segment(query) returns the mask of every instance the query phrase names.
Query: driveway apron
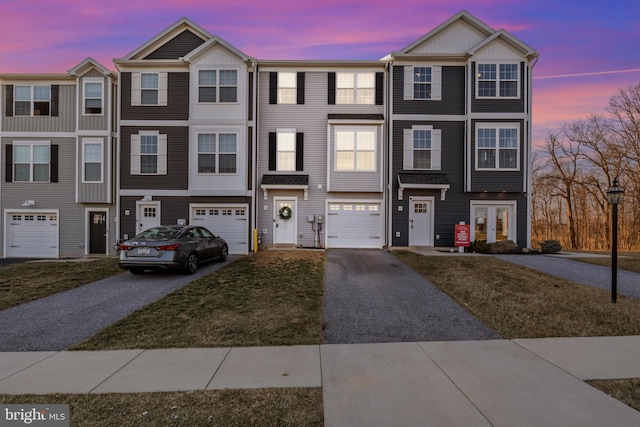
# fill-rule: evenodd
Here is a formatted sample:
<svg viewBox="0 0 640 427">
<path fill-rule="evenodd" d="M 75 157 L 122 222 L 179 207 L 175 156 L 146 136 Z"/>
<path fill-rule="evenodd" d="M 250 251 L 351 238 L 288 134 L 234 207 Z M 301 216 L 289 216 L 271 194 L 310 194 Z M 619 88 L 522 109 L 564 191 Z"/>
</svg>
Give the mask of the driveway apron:
<svg viewBox="0 0 640 427">
<path fill-rule="evenodd" d="M 536 270 L 561 278 L 582 284 L 607 290 L 611 290 L 611 268 L 582 262 L 556 256 L 542 255 L 495 255 L 495 257 L 509 262 Z M 617 290 L 618 294 L 636 298 L 640 298 L 640 274 L 628 271 L 619 270 L 617 278 Z"/>
<path fill-rule="evenodd" d="M 445 341 L 497 339 L 502 338 L 465 310 L 431 283 L 384 250 L 329 249 L 326 258 L 324 289 L 324 337 L 327 344 L 391 342 Z"/>
<path fill-rule="evenodd" d="M 59 351 L 90 337 L 116 321 L 201 277 L 213 272 L 237 258 L 230 256 L 226 263 L 213 263 L 204 266 L 192 276 L 185 276 L 181 274 L 153 273 L 138 275 L 127 273 L 111 277 L 77 288 L 4 310 L 0 312 L 0 351 Z"/>
</svg>

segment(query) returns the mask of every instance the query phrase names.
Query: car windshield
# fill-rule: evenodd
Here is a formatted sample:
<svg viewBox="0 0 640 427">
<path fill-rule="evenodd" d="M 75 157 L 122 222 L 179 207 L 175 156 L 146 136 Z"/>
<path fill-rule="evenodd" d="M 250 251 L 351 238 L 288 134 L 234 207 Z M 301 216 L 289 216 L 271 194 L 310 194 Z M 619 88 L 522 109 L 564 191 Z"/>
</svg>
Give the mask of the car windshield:
<svg viewBox="0 0 640 427">
<path fill-rule="evenodd" d="M 154 240 L 165 240 L 174 239 L 179 233 L 180 229 L 176 229 L 163 227 L 155 227 L 150 229 L 146 230 L 139 234 L 133 239 L 138 240 L 150 239 Z"/>
</svg>

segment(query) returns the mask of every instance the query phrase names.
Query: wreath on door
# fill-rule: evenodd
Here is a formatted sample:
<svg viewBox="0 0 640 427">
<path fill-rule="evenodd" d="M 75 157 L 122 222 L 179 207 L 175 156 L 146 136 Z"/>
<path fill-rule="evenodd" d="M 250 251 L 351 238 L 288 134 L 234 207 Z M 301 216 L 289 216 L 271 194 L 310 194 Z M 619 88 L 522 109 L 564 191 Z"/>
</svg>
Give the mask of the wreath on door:
<svg viewBox="0 0 640 427">
<path fill-rule="evenodd" d="M 286 221 L 290 219 L 292 215 L 292 211 L 290 207 L 286 206 L 284 206 L 280 208 L 279 213 L 279 218 Z"/>
</svg>

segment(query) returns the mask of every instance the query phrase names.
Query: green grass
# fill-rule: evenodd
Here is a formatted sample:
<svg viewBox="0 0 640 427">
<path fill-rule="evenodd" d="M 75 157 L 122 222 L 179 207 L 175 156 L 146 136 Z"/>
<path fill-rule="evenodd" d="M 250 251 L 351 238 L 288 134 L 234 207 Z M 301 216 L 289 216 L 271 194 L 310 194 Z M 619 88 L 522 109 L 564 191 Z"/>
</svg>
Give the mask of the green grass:
<svg viewBox="0 0 640 427">
<path fill-rule="evenodd" d="M 0 267 L 0 310 L 15 306 L 71 289 L 114 275 L 124 273 L 117 266 L 117 258 L 97 258 L 85 261 L 32 262 L 12 264 Z"/>
<path fill-rule="evenodd" d="M 105 329 L 89 339 L 72 347 L 73 350 L 103 350 L 108 349 L 255 346 L 322 344 L 322 304 L 324 269 L 324 253 L 309 251 L 264 251 L 238 260 L 210 275 L 199 279 L 162 299 L 143 308 Z"/>
<path fill-rule="evenodd" d="M 248 426 L 252 425 L 271 426 L 323 426 L 322 389 L 287 388 L 283 389 L 226 390 L 160 393 L 110 394 L 75 395 L 56 394 L 42 395 L 0 395 L 0 402 L 7 404 L 70 404 L 70 425 L 77 427 L 109 427 L 184 426 Z"/>
</svg>

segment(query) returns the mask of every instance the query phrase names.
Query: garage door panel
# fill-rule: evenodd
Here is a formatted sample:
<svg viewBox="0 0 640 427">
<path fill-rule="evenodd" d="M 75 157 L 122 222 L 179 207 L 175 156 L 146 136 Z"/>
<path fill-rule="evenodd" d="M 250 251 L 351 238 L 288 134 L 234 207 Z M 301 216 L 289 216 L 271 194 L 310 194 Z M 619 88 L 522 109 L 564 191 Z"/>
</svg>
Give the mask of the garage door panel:
<svg viewBox="0 0 640 427">
<path fill-rule="evenodd" d="M 193 224 L 203 226 L 212 232 L 219 235 L 226 240 L 229 247 L 229 253 L 234 254 L 244 254 L 248 253 L 248 209 L 242 206 L 234 207 L 223 207 L 211 205 L 213 206 L 193 208 Z"/>
<path fill-rule="evenodd" d="M 26 212 L 6 214 L 8 215 L 6 239 L 6 257 L 45 258 L 58 258 L 58 241 L 59 237 L 58 228 L 58 218 L 56 213 Z"/>
<path fill-rule="evenodd" d="M 335 248 L 378 248 L 382 247 L 383 230 L 382 226 L 381 203 L 342 202 L 340 203 L 330 203 L 327 219 L 327 246 Z"/>
</svg>

